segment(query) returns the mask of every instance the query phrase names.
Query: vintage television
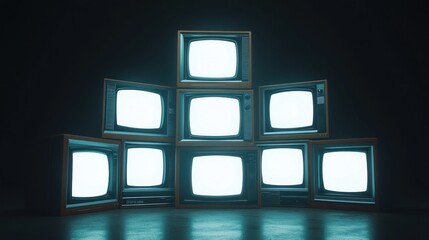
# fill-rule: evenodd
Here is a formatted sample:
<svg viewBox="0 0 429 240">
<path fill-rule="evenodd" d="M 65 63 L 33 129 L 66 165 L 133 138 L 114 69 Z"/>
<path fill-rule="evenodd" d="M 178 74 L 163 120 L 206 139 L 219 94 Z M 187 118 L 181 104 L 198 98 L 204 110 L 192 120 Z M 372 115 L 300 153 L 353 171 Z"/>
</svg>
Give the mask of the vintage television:
<svg viewBox="0 0 429 240">
<path fill-rule="evenodd" d="M 175 132 L 175 89 L 170 87 L 140 83 L 109 79 L 104 79 L 104 86 L 103 108 L 102 129 L 102 137 L 107 138 L 157 141 L 170 142 L 174 142 Z"/>
<path fill-rule="evenodd" d="M 175 158 L 175 147 L 173 143 L 152 142 L 130 141 L 123 141 L 122 146 L 123 161 L 122 168 L 122 192 L 121 207 L 163 206 L 174 205 Z"/>
<path fill-rule="evenodd" d="M 178 30 L 178 48 L 177 87 L 182 88 L 251 88 L 252 84 L 251 55 L 251 32 L 247 31 L 190 31 Z"/>
<path fill-rule="evenodd" d="M 329 134 L 328 109 L 328 97 L 327 80 L 314 81 L 263 86 L 259 87 L 260 118 L 259 137 L 260 140 L 274 140 L 297 139 L 328 138 Z"/>
<path fill-rule="evenodd" d="M 295 141 L 291 142 L 285 141 L 267 141 L 256 144 L 260 148 L 261 182 L 261 200 L 262 206 L 309 206 L 309 191 L 308 152 L 308 141 Z"/>
<path fill-rule="evenodd" d="M 213 90 L 191 89 L 177 89 L 177 125 L 176 142 L 178 146 L 217 145 L 249 145 L 253 144 L 253 90 Z"/>
<path fill-rule="evenodd" d="M 351 209 L 363 209 L 374 210 L 378 209 L 377 180 L 377 139 L 373 138 L 358 138 L 356 139 L 348 139 L 326 140 L 312 141 L 311 146 L 313 179 L 312 182 L 312 205 L 318 207 L 329 207 Z"/>
<path fill-rule="evenodd" d="M 181 208 L 208 207 L 232 207 L 255 208 L 260 207 L 259 181 L 258 150 L 254 147 L 182 147 L 177 149 L 176 172 L 176 207 Z"/>
<path fill-rule="evenodd" d="M 58 135 L 52 138 L 51 146 L 51 158 L 44 162 L 46 167 L 44 170 L 44 185 L 46 196 L 44 196 L 43 204 L 48 212 L 55 215 L 66 215 L 90 212 L 108 209 L 118 208 L 119 204 L 119 192 L 118 194 L 119 180 L 120 142 L 113 140 L 104 139 L 64 134 L 66 135 Z"/>
</svg>

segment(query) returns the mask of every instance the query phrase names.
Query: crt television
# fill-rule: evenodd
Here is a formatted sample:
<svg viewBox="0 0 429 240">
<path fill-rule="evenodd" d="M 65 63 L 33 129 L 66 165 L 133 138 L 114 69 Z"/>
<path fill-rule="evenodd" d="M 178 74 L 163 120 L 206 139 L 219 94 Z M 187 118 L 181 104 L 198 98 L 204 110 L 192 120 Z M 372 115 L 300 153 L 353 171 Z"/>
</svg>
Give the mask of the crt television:
<svg viewBox="0 0 429 240">
<path fill-rule="evenodd" d="M 309 203 L 309 192 L 308 194 L 309 184 L 308 157 L 308 141 L 264 141 L 256 144 L 260 148 L 261 182 L 261 196 L 262 206 L 307 206 Z"/>
<path fill-rule="evenodd" d="M 260 207 L 259 182 L 258 150 L 253 147 L 182 147 L 177 149 L 176 176 L 176 207 L 182 208 L 205 207 Z"/>
<path fill-rule="evenodd" d="M 162 206 L 174 205 L 175 157 L 175 146 L 171 143 L 131 141 L 126 140 L 122 144 L 123 163 L 122 166 L 122 192 L 121 207 L 127 207 Z"/>
<path fill-rule="evenodd" d="M 119 195 L 118 191 L 119 181 L 120 143 L 119 141 L 73 135 L 56 135 L 52 140 L 52 158 L 46 162 L 47 165 L 45 178 L 46 191 L 49 195 L 46 199 L 47 208 L 53 215 L 66 215 L 82 213 L 108 209 L 118 208 L 119 204 Z"/>
<path fill-rule="evenodd" d="M 211 87 L 216 88 L 251 88 L 251 32 L 247 31 L 190 31 L 178 30 L 178 62 L 177 73 L 178 79 L 177 86 L 181 88 L 207 88 Z"/>
<path fill-rule="evenodd" d="M 177 89 L 177 132 L 176 136 L 177 140 L 177 145 L 184 146 L 195 145 L 227 145 L 231 144 L 238 145 L 248 145 L 253 143 L 253 90 L 217 90 Z"/>
<path fill-rule="evenodd" d="M 102 137 L 107 138 L 123 139 L 142 140 L 151 140 L 169 142 L 173 142 L 175 133 L 175 89 L 170 87 L 111 79 L 105 79 L 104 82 Z"/>
<path fill-rule="evenodd" d="M 259 86 L 259 107 L 260 115 L 259 140 L 265 140 L 303 139 L 320 138 L 327 138 L 329 135 L 328 112 L 328 97 L 327 80 L 312 81 L 273 85 Z"/>
<path fill-rule="evenodd" d="M 312 165 L 313 175 L 312 204 L 315 206 L 320 206 L 356 209 L 378 209 L 377 182 L 377 138 L 358 138 L 356 139 L 341 139 L 312 141 Z"/>
</svg>

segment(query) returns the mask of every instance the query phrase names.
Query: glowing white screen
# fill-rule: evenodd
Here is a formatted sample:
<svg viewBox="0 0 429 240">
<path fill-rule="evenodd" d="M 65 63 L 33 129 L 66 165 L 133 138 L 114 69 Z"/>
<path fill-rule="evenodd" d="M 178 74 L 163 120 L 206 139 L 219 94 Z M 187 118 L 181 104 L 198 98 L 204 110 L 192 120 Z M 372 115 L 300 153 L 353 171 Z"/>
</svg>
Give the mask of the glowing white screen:
<svg viewBox="0 0 429 240">
<path fill-rule="evenodd" d="M 303 183 L 304 177 L 304 163 L 303 154 L 302 150 L 298 149 L 288 148 L 275 148 L 263 150 L 262 155 L 262 179 L 264 184 L 275 185 L 298 185 Z"/>
<path fill-rule="evenodd" d="M 109 183 L 109 167 L 108 158 L 106 154 L 94 152 L 72 152 L 72 197 L 94 197 L 101 196 L 107 194 L 108 187 Z"/>
<path fill-rule="evenodd" d="M 336 151 L 338 152 L 328 152 L 323 155 L 322 172 L 324 186 L 326 190 L 340 192 L 362 192 L 367 190 L 367 179 L 368 175 L 367 168 L 367 158 L 364 152 Z"/>
<path fill-rule="evenodd" d="M 238 99 L 223 97 L 201 97 L 192 99 L 190 103 L 190 116 L 189 114 L 190 130 L 191 134 L 202 136 L 227 136 L 236 135 L 239 133 L 240 125 L 240 105 Z"/>
<path fill-rule="evenodd" d="M 133 128 L 150 129 L 155 129 L 160 128 L 162 119 L 162 105 L 161 96 L 158 94 L 146 91 L 136 90 L 119 90 L 117 93 L 117 101 L 116 110 L 117 124 L 121 126 L 129 127 Z"/>
<path fill-rule="evenodd" d="M 313 123 L 313 97 L 311 92 L 307 91 L 288 91 L 272 94 L 270 100 L 269 112 L 270 116 L 270 123 L 273 128 L 295 128 L 311 126 Z"/>
<path fill-rule="evenodd" d="M 193 157 L 192 168 L 192 189 L 194 194 L 208 196 L 228 196 L 241 194 L 243 185 L 243 171 L 242 160 L 240 157 L 216 155 Z"/>
<path fill-rule="evenodd" d="M 194 77 L 221 78 L 227 78 L 236 76 L 237 60 L 237 55 L 236 44 L 230 41 L 216 40 L 200 40 L 191 42 L 189 48 L 189 67 L 190 75 Z"/>
<path fill-rule="evenodd" d="M 163 183 L 164 171 L 164 157 L 162 149 L 148 148 L 131 148 L 127 150 L 127 167 L 126 171 L 127 181 L 127 185 L 131 186 L 135 186 L 144 187 L 161 185 Z"/>
</svg>

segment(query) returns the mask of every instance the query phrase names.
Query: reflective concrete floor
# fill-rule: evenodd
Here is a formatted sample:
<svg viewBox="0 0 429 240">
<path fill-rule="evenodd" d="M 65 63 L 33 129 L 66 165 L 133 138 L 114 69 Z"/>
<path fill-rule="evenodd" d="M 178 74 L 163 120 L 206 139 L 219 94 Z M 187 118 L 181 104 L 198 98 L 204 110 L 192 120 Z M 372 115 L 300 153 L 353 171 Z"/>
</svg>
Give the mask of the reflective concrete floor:
<svg viewBox="0 0 429 240">
<path fill-rule="evenodd" d="M 427 215 L 416 213 L 373 213 L 301 208 L 272 208 L 250 209 L 185 209 L 163 208 L 147 208 L 145 209 L 122 209 L 65 217 L 55 217 L 27 216 L 23 214 L 12 214 L 0 216 L 0 239 L 338 239 L 429 239 L 429 220 Z"/>
</svg>

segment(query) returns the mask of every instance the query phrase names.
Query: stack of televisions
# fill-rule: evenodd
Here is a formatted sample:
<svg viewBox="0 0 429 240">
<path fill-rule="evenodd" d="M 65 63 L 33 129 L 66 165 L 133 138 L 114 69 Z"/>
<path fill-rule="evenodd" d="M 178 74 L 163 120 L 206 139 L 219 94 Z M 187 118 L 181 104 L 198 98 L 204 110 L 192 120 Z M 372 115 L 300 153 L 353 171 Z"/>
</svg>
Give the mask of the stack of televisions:
<svg viewBox="0 0 429 240">
<path fill-rule="evenodd" d="M 54 186 L 50 190 L 49 206 L 54 214 L 64 215 L 124 207 L 164 206 L 189 207 L 238 207 L 291 206 L 324 207 L 374 210 L 378 208 L 376 189 L 377 144 L 375 138 L 326 140 L 329 136 L 327 80 L 260 86 L 258 91 L 259 105 L 257 118 L 254 110 L 255 98 L 252 88 L 251 31 L 178 31 L 178 47 L 177 88 L 111 79 L 104 79 L 102 138 L 94 138 L 71 135 L 62 135 L 55 138 L 51 170 L 55 173 L 51 179 Z M 256 142 L 254 125 L 259 134 Z"/>
</svg>

